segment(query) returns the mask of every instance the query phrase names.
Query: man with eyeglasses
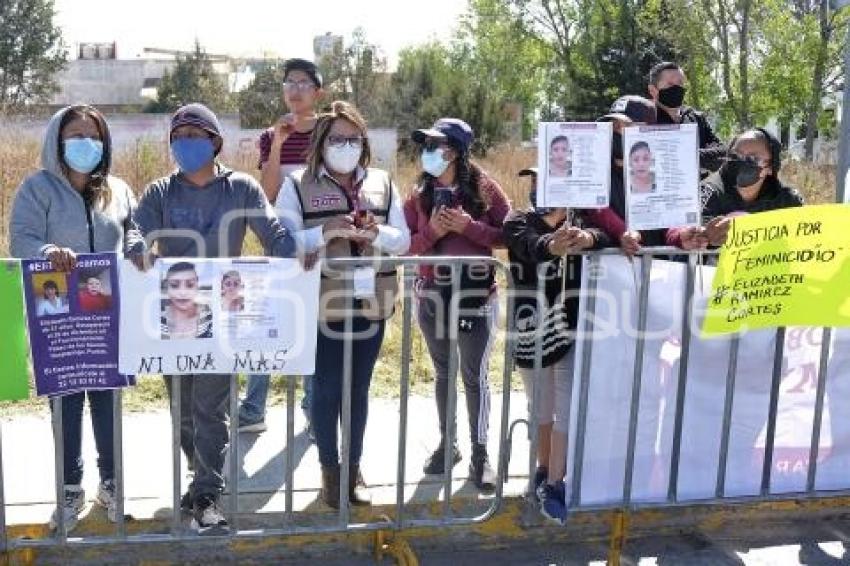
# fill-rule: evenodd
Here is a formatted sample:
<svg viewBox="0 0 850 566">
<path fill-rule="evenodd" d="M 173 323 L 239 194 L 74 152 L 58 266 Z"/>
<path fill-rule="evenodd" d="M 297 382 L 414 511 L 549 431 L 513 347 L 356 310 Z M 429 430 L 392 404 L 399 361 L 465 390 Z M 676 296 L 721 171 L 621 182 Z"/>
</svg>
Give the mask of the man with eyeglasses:
<svg viewBox="0 0 850 566">
<path fill-rule="evenodd" d="M 316 107 L 323 95 L 323 80 L 315 64 L 304 59 L 292 58 L 284 62 L 283 101 L 289 112 L 263 133 L 259 140 L 260 154 L 261 186 L 272 205 L 276 202 L 283 179 L 288 175 L 305 165 L 307 150 L 316 120 Z M 239 411 L 239 431 L 247 433 L 261 433 L 267 430 L 265 417 L 270 375 L 249 375 L 245 396 L 241 403 Z M 303 381 L 304 391 L 301 406 L 306 418 L 308 437 L 313 440 L 312 428 L 310 422 L 311 377 L 305 376 Z"/>
</svg>

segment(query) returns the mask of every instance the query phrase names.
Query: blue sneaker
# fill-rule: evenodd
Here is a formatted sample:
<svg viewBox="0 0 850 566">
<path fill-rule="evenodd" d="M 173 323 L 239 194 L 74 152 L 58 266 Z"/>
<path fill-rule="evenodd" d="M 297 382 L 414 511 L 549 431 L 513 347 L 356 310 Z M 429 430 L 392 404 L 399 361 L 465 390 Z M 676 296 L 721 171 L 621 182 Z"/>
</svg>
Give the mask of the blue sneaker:
<svg viewBox="0 0 850 566">
<path fill-rule="evenodd" d="M 563 482 L 560 481 L 553 485 L 548 483 L 544 484 L 542 492 L 541 514 L 549 520 L 562 525 L 566 522 L 567 514 L 565 499 L 565 488 Z"/>
</svg>

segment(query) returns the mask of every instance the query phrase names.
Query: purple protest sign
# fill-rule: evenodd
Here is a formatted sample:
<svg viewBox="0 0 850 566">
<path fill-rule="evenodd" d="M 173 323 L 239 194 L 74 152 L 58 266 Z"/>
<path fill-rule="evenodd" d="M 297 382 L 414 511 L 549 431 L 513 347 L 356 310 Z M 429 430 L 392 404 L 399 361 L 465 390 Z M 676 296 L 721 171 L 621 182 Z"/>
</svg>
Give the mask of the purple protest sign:
<svg viewBox="0 0 850 566">
<path fill-rule="evenodd" d="M 22 266 L 29 332 L 37 395 L 57 396 L 89 389 L 114 389 L 132 384 L 132 380 L 118 372 L 118 344 L 120 301 L 116 254 L 86 254 L 78 256 L 76 269 L 69 273 L 55 271 L 48 260 L 23 260 Z"/>
</svg>

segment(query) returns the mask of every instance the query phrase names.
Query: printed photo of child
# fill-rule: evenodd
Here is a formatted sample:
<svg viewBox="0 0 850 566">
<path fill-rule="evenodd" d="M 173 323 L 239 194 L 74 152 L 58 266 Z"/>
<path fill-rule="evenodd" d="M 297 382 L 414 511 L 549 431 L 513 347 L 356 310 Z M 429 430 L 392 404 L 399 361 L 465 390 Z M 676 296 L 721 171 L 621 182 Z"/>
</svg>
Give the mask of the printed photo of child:
<svg viewBox="0 0 850 566">
<path fill-rule="evenodd" d="M 197 270 L 195 264 L 188 262 L 178 262 L 173 264 L 168 268 L 162 281 L 163 296 L 161 309 L 160 324 L 161 339 L 211 338 L 213 334 L 213 316 L 208 302 L 202 301 L 202 291 Z"/>
<path fill-rule="evenodd" d="M 38 317 L 68 314 L 69 310 L 68 300 L 66 295 L 60 291 L 60 287 L 57 281 L 62 281 L 62 288 L 65 288 L 64 275 L 59 273 L 52 273 L 48 274 L 38 274 L 44 276 L 49 276 L 48 280 L 43 277 L 34 276 L 33 281 L 33 285 L 37 301 L 36 314 Z M 38 279 L 43 279 L 39 287 Z"/>
<path fill-rule="evenodd" d="M 81 273 L 77 295 L 78 304 L 81 311 L 86 312 L 97 312 L 107 310 L 111 307 L 111 284 L 108 270 L 104 270 L 99 273 L 85 272 Z"/>
</svg>

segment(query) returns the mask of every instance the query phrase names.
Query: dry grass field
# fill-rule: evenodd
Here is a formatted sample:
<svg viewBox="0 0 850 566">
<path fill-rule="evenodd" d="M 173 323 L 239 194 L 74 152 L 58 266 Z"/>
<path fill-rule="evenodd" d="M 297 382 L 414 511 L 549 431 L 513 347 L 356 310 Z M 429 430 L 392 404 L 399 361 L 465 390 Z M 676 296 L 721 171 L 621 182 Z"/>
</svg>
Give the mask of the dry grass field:
<svg viewBox="0 0 850 566">
<path fill-rule="evenodd" d="M 39 161 L 39 145 L 36 141 L 17 138 L 8 134 L 0 138 L 0 236 L 0 257 L 8 256 L 8 220 L 16 187 L 25 176 L 37 169 Z M 165 145 L 140 143 L 131 149 L 122 151 L 114 156 L 113 173 L 127 181 L 139 195 L 151 180 L 168 173 L 171 168 Z M 495 149 L 478 162 L 502 185 L 514 205 L 525 206 L 527 200 L 528 181 L 517 177 L 517 171 L 534 164 L 536 151 L 508 146 Z M 834 167 L 818 167 L 801 163 L 787 163 L 781 174 L 787 183 L 799 189 L 809 203 L 827 203 L 833 200 L 835 180 Z M 374 395 L 398 396 L 398 379 L 401 354 L 401 317 L 396 315 L 388 327 L 383 351 L 377 366 L 373 383 Z M 428 392 L 433 381 L 427 350 L 421 337 L 415 332 L 411 363 L 411 383 L 415 392 Z M 139 409 L 153 405 L 164 405 L 165 391 L 160 379 L 141 379 L 138 386 L 127 392 L 125 404 L 132 409 Z M 406 195 L 413 185 L 417 172 L 417 165 L 408 158 L 400 156 L 394 176 L 401 191 Z M 225 156 L 222 161 L 233 167 L 257 175 L 256 156 L 252 152 Z M 500 381 L 503 367 L 503 343 L 501 339 L 494 350 L 491 365 L 493 383 Z M 5 410 L 31 410 L 45 405 L 36 401 L 10 406 Z M 279 401 L 283 389 L 281 380 L 274 380 L 272 403 Z M 259 249 L 255 241 L 248 245 L 249 251 Z"/>
</svg>

